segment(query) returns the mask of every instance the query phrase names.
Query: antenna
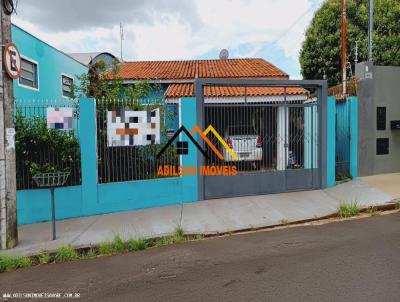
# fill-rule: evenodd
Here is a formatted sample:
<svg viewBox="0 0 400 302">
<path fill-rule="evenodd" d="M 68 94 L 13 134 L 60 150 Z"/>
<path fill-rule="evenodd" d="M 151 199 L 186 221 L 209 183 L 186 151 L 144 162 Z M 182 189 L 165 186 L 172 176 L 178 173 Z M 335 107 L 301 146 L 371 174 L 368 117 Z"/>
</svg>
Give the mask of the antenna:
<svg viewBox="0 0 400 302">
<path fill-rule="evenodd" d="M 120 24 L 120 52 L 121 50 L 120 59 L 122 63 L 123 61 L 123 48 L 124 32 L 122 22 Z"/>
<path fill-rule="evenodd" d="M 229 57 L 229 53 L 227 49 L 222 49 L 220 52 L 219 57 L 221 60 L 228 59 Z"/>
</svg>

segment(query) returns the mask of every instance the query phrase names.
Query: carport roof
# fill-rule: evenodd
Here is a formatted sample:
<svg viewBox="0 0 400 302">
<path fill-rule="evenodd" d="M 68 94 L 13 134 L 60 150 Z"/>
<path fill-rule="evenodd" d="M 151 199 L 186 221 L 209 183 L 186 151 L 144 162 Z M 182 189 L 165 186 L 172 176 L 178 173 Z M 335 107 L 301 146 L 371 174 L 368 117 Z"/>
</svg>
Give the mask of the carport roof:
<svg viewBox="0 0 400 302">
<path fill-rule="evenodd" d="M 244 86 L 206 86 L 204 92 L 204 97 L 241 97 L 246 95 L 250 97 L 265 96 L 283 96 L 285 93 L 284 87 L 249 87 L 245 88 Z M 165 94 L 165 98 L 172 98 L 189 97 L 194 96 L 194 84 L 185 83 L 183 84 L 170 84 Z M 305 95 L 307 94 L 306 90 L 300 87 L 286 87 L 286 94 L 289 95 Z"/>
</svg>

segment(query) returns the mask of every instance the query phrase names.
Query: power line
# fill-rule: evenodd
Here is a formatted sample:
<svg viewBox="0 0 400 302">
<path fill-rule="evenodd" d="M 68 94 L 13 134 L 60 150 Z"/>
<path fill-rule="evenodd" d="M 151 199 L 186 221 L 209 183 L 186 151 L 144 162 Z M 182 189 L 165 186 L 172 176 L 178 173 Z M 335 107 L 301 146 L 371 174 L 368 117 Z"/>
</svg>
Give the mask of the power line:
<svg viewBox="0 0 400 302">
<path fill-rule="evenodd" d="M 279 35 L 279 38 L 278 38 L 271 43 L 268 44 L 271 45 L 271 46 L 276 44 L 277 43 L 293 29 L 296 24 L 300 21 L 312 10 L 318 5 L 315 4 L 311 5 L 309 9 L 295 20 L 294 23 L 293 23 Z"/>
</svg>

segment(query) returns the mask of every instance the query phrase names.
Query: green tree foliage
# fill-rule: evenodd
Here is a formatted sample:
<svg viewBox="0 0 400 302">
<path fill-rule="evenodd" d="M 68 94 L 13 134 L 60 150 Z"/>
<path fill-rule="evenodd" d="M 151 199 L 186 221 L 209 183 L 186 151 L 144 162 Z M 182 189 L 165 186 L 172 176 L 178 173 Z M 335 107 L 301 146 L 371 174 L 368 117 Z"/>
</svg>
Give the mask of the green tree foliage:
<svg viewBox="0 0 400 302">
<path fill-rule="evenodd" d="M 328 79 L 329 85 L 335 85 L 341 82 L 341 0 L 327 0 L 316 13 L 309 27 L 306 32 L 306 37 L 300 53 L 300 62 L 302 75 L 306 79 L 322 79 L 325 70 Z M 375 65 L 385 65 L 400 66 L 400 0 L 375 0 L 374 19 L 373 48 L 373 60 Z M 347 0 L 347 58 L 354 72 L 355 49 L 356 41 L 359 41 L 358 58 L 359 62 L 367 60 L 368 38 L 368 19 L 369 11 L 368 0 Z"/>
<path fill-rule="evenodd" d="M 120 64 L 118 60 L 114 60 L 111 66 L 108 66 L 106 62 L 102 60 L 90 65 L 89 66 L 88 72 L 77 76 L 80 83 L 79 85 L 74 87 L 73 98 L 85 96 L 94 98 L 98 100 L 102 99 L 105 100 L 114 100 L 121 99 L 134 100 L 138 101 L 139 99 L 148 97 L 159 87 L 152 86 L 148 81 L 144 81 L 133 84 L 124 84 L 119 75 L 120 68 Z"/>
</svg>

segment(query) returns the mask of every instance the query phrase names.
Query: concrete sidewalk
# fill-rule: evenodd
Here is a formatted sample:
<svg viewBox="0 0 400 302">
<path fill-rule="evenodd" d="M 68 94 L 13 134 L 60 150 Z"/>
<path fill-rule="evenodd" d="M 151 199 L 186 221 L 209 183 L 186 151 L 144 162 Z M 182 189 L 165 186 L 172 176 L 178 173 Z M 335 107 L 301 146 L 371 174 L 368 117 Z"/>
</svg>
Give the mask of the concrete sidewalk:
<svg viewBox="0 0 400 302">
<path fill-rule="evenodd" d="M 209 234 L 222 233 L 252 228 L 266 227 L 281 224 L 283 219 L 292 222 L 323 217 L 335 213 L 340 202 L 356 202 L 362 207 L 382 205 L 391 202 L 396 196 L 390 195 L 361 179 L 356 179 L 329 189 L 288 193 L 240 197 L 210 200 L 175 206 L 171 206 L 110 214 L 57 221 L 57 240 L 51 242 L 51 223 L 42 223 L 19 226 L 19 245 L 13 249 L 1 253 L 24 255 L 31 255 L 36 254 L 43 250 L 53 250 L 62 245 L 67 244 L 77 247 L 89 246 L 112 240 L 115 234 L 119 234 L 123 239 L 156 237 L 171 234 L 177 226 L 181 225 L 186 233 L 196 233 Z"/>
</svg>

